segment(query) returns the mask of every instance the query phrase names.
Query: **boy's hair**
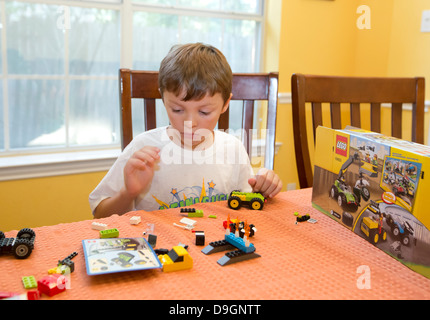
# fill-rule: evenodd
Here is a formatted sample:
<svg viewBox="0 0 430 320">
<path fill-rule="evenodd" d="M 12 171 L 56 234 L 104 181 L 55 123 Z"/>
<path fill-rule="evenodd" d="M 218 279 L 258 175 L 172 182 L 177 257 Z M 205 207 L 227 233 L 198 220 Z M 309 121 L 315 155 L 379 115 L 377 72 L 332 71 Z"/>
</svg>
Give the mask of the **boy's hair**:
<svg viewBox="0 0 430 320">
<path fill-rule="evenodd" d="M 211 96 L 217 93 L 221 94 L 225 102 L 229 99 L 232 89 L 232 71 L 224 55 L 219 50 L 212 46 L 199 43 L 194 43 L 190 44 L 180 45 L 173 46 L 167 56 L 162 60 L 159 71 L 159 87 L 162 97 L 165 90 L 178 95 L 185 91 L 185 96 L 182 101 L 195 100 L 201 100 L 207 93 Z"/>
</svg>

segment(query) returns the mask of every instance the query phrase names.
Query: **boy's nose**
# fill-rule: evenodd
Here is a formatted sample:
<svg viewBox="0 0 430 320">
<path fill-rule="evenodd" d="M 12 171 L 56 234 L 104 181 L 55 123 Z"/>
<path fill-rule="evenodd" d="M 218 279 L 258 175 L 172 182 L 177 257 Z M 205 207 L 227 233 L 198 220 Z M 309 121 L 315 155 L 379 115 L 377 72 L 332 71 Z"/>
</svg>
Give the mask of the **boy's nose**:
<svg viewBox="0 0 430 320">
<path fill-rule="evenodd" d="M 191 129 L 196 126 L 197 123 L 194 117 L 193 116 L 189 116 L 185 121 L 184 123 L 184 127 L 188 128 L 186 129 Z"/>
</svg>

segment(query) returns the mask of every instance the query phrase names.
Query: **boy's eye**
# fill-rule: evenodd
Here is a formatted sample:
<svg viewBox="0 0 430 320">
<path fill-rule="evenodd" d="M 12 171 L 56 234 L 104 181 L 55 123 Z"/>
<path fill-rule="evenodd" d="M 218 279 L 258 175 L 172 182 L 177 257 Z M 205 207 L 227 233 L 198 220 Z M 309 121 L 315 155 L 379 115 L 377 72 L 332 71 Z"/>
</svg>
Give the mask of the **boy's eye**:
<svg viewBox="0 0 430 320">
<path fill-rule="evenodd" d="M 201 114 L 205 116 L 210 114 L 210 112 L 203 111 L 199 111 L 200 113 Z"/>
<path fill-rule="evenodd" d="M 177 113 L 178 113 L 182 111 L 182 109 L 176 109 L 172 108 L 172 112 Z"/>
</svg>

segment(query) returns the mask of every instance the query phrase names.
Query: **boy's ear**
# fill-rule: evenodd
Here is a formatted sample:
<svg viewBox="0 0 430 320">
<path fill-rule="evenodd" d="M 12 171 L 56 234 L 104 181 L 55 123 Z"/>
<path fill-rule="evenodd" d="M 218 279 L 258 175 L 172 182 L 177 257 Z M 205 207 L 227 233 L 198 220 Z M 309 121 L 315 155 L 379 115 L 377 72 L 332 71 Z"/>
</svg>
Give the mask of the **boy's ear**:
<svg viewBox="0 0 430 320">
<path fill-rule="evenodd" d="M 227 110 L 229 106 L 229 104 L 233 95 L 231 92 L 229 99 L 225 102 L 225 103 L 224 105 L 221 113 L 224 113 L 226 110 L 227 112 Z"/>
</svg>

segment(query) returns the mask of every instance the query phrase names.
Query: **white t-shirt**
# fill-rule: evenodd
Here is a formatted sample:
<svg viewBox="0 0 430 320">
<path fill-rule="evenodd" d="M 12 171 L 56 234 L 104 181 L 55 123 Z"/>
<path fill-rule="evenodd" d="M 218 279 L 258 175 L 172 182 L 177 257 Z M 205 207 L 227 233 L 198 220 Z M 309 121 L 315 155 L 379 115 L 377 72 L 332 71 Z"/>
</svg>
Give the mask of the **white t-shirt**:
<svg viewBox="0 0 430 320">
<path fill-rule="evenodd" d="M 135 209 L 148 211 L 187 206 L 197 203 L 219 201 L 226 200 L 231 191 L 238 190 L 250 192 L 252 188 L 248 185 L 248 179 L 253 176 L 253 172 L 248 155 L 241 141 L 233 136 L 221 131 L 214 131 L 214 143 L 203 151 L 189 150 L 183 148 L 172 142 L 167 134 L 167 127 L 160 127 L 140 134 L 126 147 L 103 179 L 89 196 L 90 206 L 93 212 L 101 201 L 117 194 L 124 185 L 124 177 L 123 172 L 125 164 L 134 153 L 145 146 L 154 146 L 160 149 L 160 159 L 156 165 L 152 182 L 139 196 L 135 201 Z"/>
</svg>

